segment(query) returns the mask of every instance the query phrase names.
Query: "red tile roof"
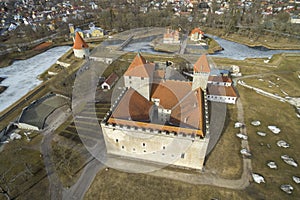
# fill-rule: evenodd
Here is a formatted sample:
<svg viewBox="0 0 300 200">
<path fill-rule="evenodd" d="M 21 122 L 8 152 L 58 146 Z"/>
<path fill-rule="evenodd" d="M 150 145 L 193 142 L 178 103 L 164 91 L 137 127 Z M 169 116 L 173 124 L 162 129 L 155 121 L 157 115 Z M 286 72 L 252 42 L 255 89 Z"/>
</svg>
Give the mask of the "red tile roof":
<svg viewBox="0 0 300 200">
<path fill-rule="evenodd" d="M 173 109 L 171 113 L 170 122 L 175 125 L 183 127 L 194 128 L 203 130 L 203 122 L 202 101 L 202 93 L 201 89 L 197 89 L 196 91 L 192 91 L 187 94 L 180 102 L 180 103 L 176 105 Z"/>
<path fill-rule="evenodd" d="M 54 43 L 50 42 L 45 42 L 43 43 L 42 43 L 32 49 L 35 51 L 38 51 L 46 49 Z"/>
<path fill-rule="evenodd" d="M 160 104 L 163 108 L 167 109 L 171 109 L 183 98 L 192 90 L 191 83 L 189 82 L 170 80 L 165 80 L 157 84 L 157 83 L 152 84 L 151 93 L 151 98 L 161 99 L 160 100 Z"/>
<path fill-rule="evenodd" d="M 194 28 L 191 32 L 191 34 L 200 33 L 198 34 L 203 34 L 205 33 L 198 28 Z"/>
<path fill-rule="evenodd" d="M 208 81 L 217 82 L 225 82 L 232 83 L 232 79 L 226 76 L 209 76 Z"/>
<path fill-rule="evenodd" d="M 224 96 L 233 97 L 237 97 L 237 95 L 233 87 L 231 86 L 229 87 L 216 85 L 208 84 L 208 93 L 209 95 Z"/>
<path fill-rule="evenodd" d="M 124 72 L 124 76 L 128 76 L 145 77 L 151 77 L 153 74 L 153 70 L 154 72 L 155 67 L 153 63 L 147 63 L 146 59 L 139 53 L 135 56 L 135 57 L 125 73 Z"/>
<path fill-rule="evenodd" d="M 200 57 L 194 65 L 194 71 L 197 72 L 201 72 L 210 73 L 211 69 L 210 71 L 210 67 L 206 54 L 201 55 Z"/>
<path fill-rule="evenodd" d="M 193 134 L 203 137 L 204 137 L 204 133 L 202 129 L 195 129 L 179 127 L 167 125 L 163 125 L 150 123 L 144 122 L 135 121 L 112 118 L 109 118 L 108 123 L 112 124 L 116 124 L 125 126 L 129 126 L 136 127 L 140 128 L 157 130 L 170 132 L 183 133 L 192 135 Z"/>
<path fill-rule="evenodd" d="M 151 122 L 150 115 L 153 104 L 133 89 L 129 88 L 126 92 L 113 112 L 111 117 L 109 118 L 108 123 L 112 123 L 122 125 L 136 126 L 138 127 L 155 129 L 172 132 L 182 132 L 188 134 L 194 134 L 204 136 L 203 129 L 202 93 L 201 89 L 194 91 L 192 91 L 191 83 L 182 81 L 167 80 L 167 81 L 152 85 L 152 90 L 151 97 L 160 99 L 160 104 L 163 108 L 172 110 L 169 122 L 173 125 L 160 125 Z"/>
<path fill-rule="evenodd" d="M 133 89 L 129 88 L 124 95 L 114 111 L 113 112 L 111 117 L 114 118 L 120 119 L 129 120 L 129 118 L 134 121 L 140 121 L 144 122 L 146 121 L 150 121 L 150 118 L 149 113 L 153 103 L 149 101 L 148 100 Z"/>
<path fill-rule="evenodd" d="M 118 75 L 113 72 L 105 81 L 107 84 L 111 85 L 119 78 Z"/>
<path fill-rule="evenodd" d="M 77 49 L 79 50 L 84 48 L 88 48 L 89 47 L 86 43 L 82 38 L 78 32 L 76 32 L 75 37 L 73 48 L 73 49 Z"/>
</svg>

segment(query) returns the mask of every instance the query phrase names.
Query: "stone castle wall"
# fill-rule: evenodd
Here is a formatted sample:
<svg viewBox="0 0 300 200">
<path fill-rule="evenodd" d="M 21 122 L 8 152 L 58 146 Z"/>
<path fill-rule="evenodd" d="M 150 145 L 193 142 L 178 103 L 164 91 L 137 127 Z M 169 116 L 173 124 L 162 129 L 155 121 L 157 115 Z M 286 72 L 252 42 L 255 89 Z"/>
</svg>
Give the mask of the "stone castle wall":
<svg viewBox="0 0 300 200">
<path fill-rule="evenodd" d="M 150 100 L 151 84 L 150 84 L 152 80 L 150 79 L 152 78 L 144 77 L 140 77 L 128 76 L 124 76 L 125 86 L 126 87 L 130 88 L 131 87 L 136 90 L 136 91 L 147 99 Z"/>
<path fill-rule="evenodd" d="M 189 135 L 185 135 L 181 134 L 175 135 L 173 133 L 161 132 L 150 129 L 148 130 L 139 129 L 132 127 L 106 124 L 102 123 L 102 129 L 105 140 L 108 155 L 110 154 L 148 161 L 162 164 L 178 166 L 184 168 L 189 168 L 198 170 L 202 170 L 206 151 L 209 140 L 208 138 L 202 138 Z"/>
</svg>

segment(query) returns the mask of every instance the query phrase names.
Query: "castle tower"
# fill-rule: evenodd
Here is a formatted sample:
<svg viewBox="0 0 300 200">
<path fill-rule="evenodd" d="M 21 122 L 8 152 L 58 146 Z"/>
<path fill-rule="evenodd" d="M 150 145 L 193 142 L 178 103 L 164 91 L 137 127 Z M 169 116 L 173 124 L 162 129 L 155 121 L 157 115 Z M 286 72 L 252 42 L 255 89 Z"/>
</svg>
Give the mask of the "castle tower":
<svg viewBox="0 0 300 200">
<path fill-rule="evenodd" d="M 151 85 L 153 78 L 153 74 L 155 67 L 156 66 L 152 63 L 148 63 L 144 57 L 139 53 L 135 56 L 135 57 L 125 73 L 124 74 L 125 87 L 130 88 L 130 87 L 137 91 L 140 94 L 150 101 Z"/>
<path fill-rule="evenodd" d="M 86 43 L 82 38 L 78 32 L 76 32 L 74 41 L 73 50 L 75 57 L 80 58 L 85 58 L 89 56 L 89 47 Z"/>
<path fill-rule="evenodd" d="M 210 69 L 209 62 L 208 62 L 206 54 L 204 54 L 200 56 L 200 57 L 194 65 L 193 80 L 192 86 L 192 90 L 194 90 L 200 87 L 202 90 L 206 90 L 207 86 L 208 78 L 211 70 Z"/>
</svg>

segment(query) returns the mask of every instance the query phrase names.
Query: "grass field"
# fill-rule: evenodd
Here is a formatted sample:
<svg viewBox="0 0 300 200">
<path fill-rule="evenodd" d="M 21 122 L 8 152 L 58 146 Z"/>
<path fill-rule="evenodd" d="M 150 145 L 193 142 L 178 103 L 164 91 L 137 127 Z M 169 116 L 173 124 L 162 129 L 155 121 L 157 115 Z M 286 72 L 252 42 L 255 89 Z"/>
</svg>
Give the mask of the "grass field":
<svg viewBox="0 0 300 200">
<path fill-rule="evenodd" d="M 240 139 L 236 137 L 236 133 L 240 131 L 234 128 L 234 124 L 237 120 L 237 109 L 235 105 L 228 105 L 227 108 L 227 114 L 226 112 L 227 117 L 222 135 L 219 141 L 212 152 L 208 157 L 205 165 L 207 170 L 214 173 L 223 178 L 232 179 L 237 179 L 241 177 L 242 169 L 242 157 L 239 152 L 241 147 Z"/>
<path fill-rule="evenodd" d="M 145 199 L 149 200 L 156 199 L 189 199 L 193 200 L 218 198 L 222 197 L 222 199 L 243 199 L 243 191 L 234 191 L 226 189 L 220 188 L 213 188 L 209 186 L 198 186 L 184 183 L 167 179 L 150 176 L 146 174 L 130 174 L 110 169 L 107 171 L 103 170 L 98 173 L 91 187 L 86 194 L 85 199 L 89 200 L 92 199 L 111 199 L 115 200 L 120 199 Z"/>
<path fill-rule="evenodd" d="M 299 39 L 283 37 L 281 36 L 274 36 L 271 34 L 267 33 L 261 34 L 261 36 L 257 38 L 241 34 L 235 33 L 225 34 L 225 33 L 222 29 L 218 29 L 208 28 L 206 27 L 204 31 L 206 33 L 219 36 L 225 39 L 229 40 L 243 44 L 250 46 L 263 46 L 272 49 L 299 49 L 300 47 L 300 41 Z"/>
<path fill-rule="evenodd" d="M 239 87 L 238 89 L 241 95 L 245 112 L 245 116 L 249 140 L 250 149 L 253 155 L 252 162 L 253 171 L 262 174 L 265 178 L 267 184 L 259 185 L 255 184 L 251 185 L 259 194 L 267 194 L 269 199 L 283 199 L 287 198 L 292 199 L 296 199 L 300 197 L 299 185 L 297 185 L 293 182 L 292 177 L 294 175 L 300 176 L 299 169 L 288 165 L 281 160 L 280 156 L 286 154 L 294 158 L 299 164 L 300 158 L 298 153 L 300 150 L 300 146 L 298 130 L 300 129 L 299 119 L 296 118 L 294 109 L 291 105 L 262 96 L 245 88 Z M 279 189 L 280 185 L 288 183 L 291 184 L 295 187 L 293 195 L 288 196 Z M 282 139 L 286 141 L 292 146 L 290 148 L 286 149 L 279 148 L 276 144 L 277 141 Z M 277 125 L 281 130 L 281 132 L 277 136 L 267 129 L 267 125 Z M 272 160 L 278 165 L 278 169 L 269 169 L 266 164 Z M 262 124 L 260 127 L 254 127 L 249 124 L 254 120 L 260 120 Z M 267 137 L 262 137 L 256 134 L 257 131 L 267 132 Z"/>
<path fill-rule="evenodd" d="M 49 198 L 48 193 L 43 191 L 48 191 L 48 181 L 44 167 L 43 159 L 40 155 L 39 146 L 36 146 L 40 141 L 42 137 L 33 133 L 30 137 L 32 139 L 29 143 L 24 136 L 21 140 L 14 141 L 5 146 L 4 150 L 0 154 L 0 158 L 1 162 L 0 167 L 0 186 L 6 190 L 9 189 L 9 196 L 13 199 L 38 199 L 41 195 L 45 198 Z M 0 199 L 6 199 L 4 195 L 0 195 Z"/>
<path fill-rule="evenodd" d="M 98 139 L 91 136 L 97 135 L 99 130 L 98 127 L 100 122 L 103 118 L 110 107 L 110 104 L 106 103 L 88 103 L 82 108 L 82 112 L 78 113 L 79 116 L 89 117 L 90 116 L 96 115 L 99 121 L 97 122 L 87 119 L 76 119 L 75 123 L 73 116 L 69 117 L 70 118 L 55 131 L 55 138 L 52 143 L 53 155 L 52 159 L 55 166 L 56 171 L 64 187 L 69 187 L 75 183 L 80 175 L 80 171 L 84 166 L 90 156 L 84 145 L 85 144 L 90 142 L 92 143 L 94 139 Z M 79 130 L 87 134 L 84 135 L 79 135 L 78 132 Z M 81 140 L 84 137 L 85 143 L 83 144 Z M 95 114 L 93 110 L 95 106 Z"/>
</svg>

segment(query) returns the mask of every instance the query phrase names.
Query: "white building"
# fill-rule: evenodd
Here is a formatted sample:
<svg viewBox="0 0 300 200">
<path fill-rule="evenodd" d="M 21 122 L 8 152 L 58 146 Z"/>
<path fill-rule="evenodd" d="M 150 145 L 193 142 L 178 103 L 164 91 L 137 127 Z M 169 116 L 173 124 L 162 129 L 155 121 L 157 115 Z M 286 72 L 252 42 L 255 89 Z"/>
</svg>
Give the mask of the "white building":
<svg viewBox="0 0 300 200">
<path fill-rule="evenodd" d="M 211 84 L 208 84 L 208 92 L 207 99 L 211 101 L 225 103 L 235 104 L 237 99 L 237 95 L 233 87 L 231 86 L 223 86 Z"/>
</svg>

